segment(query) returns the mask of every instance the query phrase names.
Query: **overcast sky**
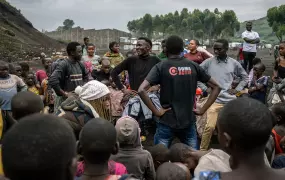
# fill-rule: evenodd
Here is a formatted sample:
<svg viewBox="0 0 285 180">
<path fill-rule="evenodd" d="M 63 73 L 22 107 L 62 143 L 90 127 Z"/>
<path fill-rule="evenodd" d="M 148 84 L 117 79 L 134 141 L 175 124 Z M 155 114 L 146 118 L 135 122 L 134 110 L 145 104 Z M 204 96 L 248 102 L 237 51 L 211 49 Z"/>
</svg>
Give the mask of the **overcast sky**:
<svg viewBox="0 0 285 180">
<path fill-rule="evenodd" d="M 33 23 L 34 27 L 40 30 L 44 29 L 49 31 L 54 30 L 61 25 L 64 20 L 68 18 L 74 20 L 76 26 L 82 27 L 86 29 L 93 28 L 97 29 L 108 28 L 114 28 L 127 31 L 127 25 L 128 21 L 141 17 L 147 13 L 154 15 L 159 14 L 163 14 L 177 10 L 180 11 L 185 7 L 191 10 L 197 8 L 203 10 L 207 8 L 211 10 L 217 7 L 220 10 L 231 9 L 235 11 L 239 20 L 241 21 L 257 19 L 265 16 L 268 8 L 279 5 L 284 4 L 284 0 L 235 0 L 234 2 L 231 0 L 8 0 L 11 4 L 21 11 L 24 16 Z"/>
</svg>

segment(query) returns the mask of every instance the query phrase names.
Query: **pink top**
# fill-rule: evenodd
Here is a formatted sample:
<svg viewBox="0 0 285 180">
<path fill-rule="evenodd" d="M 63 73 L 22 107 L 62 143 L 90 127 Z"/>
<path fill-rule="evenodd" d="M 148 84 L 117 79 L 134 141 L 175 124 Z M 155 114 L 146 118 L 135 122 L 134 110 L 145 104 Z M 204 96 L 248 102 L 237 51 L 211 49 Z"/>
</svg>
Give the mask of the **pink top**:
<svg viewBox="0 0 285 180">
<path fill-rule="evenodd" d="M 89 80 L 92 80 L 93 79 L 91 75 L 91 73 L 93 69 L 92 62 L 90 61 L 84 61 L 84 64 L 88 74 Z"/>
<path fill-rule="evenodd" d="M 38 70 L 36 73 L 36 78 L 38 82 L 39 80 L 40 84 L 41 84 L 43 80 L 47 78 L 47 75 L 45 71 L 43 70 Z"/>
<path fill-rule="evenodd" d="M 110 176 L 111 175 L 123 175 L 128 174 L 126 167 L 124 165 L 120 163 L 118 163 L 114 161 L 110 160 L 108 163 L 108 168 Z M 76 176 L 79 177 L 84 173 L 84 161 L 80 161 L 82 162 L 78 162 L 77 167 Z"/>
</svg>

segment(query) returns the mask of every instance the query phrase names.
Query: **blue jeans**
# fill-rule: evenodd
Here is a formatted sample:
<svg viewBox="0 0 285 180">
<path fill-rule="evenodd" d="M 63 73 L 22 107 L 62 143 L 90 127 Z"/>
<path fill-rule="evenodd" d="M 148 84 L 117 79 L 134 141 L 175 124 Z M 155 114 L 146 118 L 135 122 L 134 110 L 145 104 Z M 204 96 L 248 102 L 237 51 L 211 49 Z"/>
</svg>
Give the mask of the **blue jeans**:
<svg viewBox="0 0 285 180">
<path fill-rule="evenodd" d="M 183 129 L 174 129 L 168 126 L 161 123 L 157 123 L 157 127 L 156 132 L 154 137 L 154 141 L 155 145 L 159 144 L 163 144 L 167 147 L 169 147 L 171 144 L 174 138 L 175 137 L 176 137 L 183 143 L 191 147 L 192 148 L 197 150 L 198 148 L 197 132 L 196 128 L 196 124 L 197 123 L 193 122 L 188 126 L 190 127 Z"/>
</svg>

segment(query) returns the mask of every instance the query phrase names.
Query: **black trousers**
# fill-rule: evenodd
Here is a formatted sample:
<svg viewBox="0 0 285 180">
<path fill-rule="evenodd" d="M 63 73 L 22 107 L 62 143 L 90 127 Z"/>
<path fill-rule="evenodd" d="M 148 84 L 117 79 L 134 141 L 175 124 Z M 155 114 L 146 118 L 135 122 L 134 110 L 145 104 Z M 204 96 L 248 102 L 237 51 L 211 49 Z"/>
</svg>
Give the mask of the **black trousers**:
<svg viewBox="0 0 285 180">
<path fill-rule="evenodd" d="M 249 52 L 243 51 L 244 61 L 243 67 L 247 72 L 247 70 L 250 71 L 253 67 L 252 60 L 253 62 L 253 60 L 256 56 L 256 52 Z M 247 68 L 248 66 L 248 70 Z"/>
</svg>

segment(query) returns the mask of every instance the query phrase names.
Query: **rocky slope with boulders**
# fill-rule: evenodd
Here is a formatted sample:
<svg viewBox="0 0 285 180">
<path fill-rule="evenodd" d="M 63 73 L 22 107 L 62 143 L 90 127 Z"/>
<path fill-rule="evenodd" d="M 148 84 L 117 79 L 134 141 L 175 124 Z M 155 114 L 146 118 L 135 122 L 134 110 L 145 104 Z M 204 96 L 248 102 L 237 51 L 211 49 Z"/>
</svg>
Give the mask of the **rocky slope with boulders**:
<svg viewBox="0 0 285 180">
<path fill-rule="evenodd" d="M 23 16 L 19 10 L 12 6 L 5 0 L 0 0 L 0 60 L 11 62 L 19 61 L 24 60 L 31 60 L 35 57 L 38 57 L 41 52 L 47 53 L 51 52 L 55 49 L 59 49 L 65 45 L 45 35 L 33 27 L 32 23 Z"/>
</svg>

